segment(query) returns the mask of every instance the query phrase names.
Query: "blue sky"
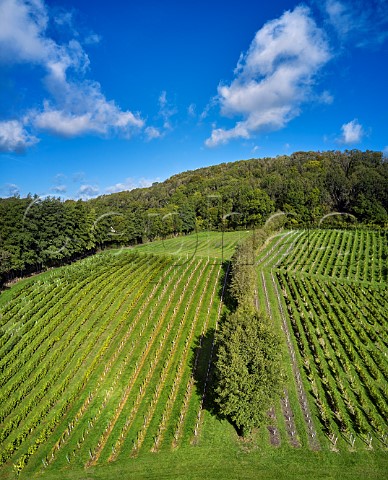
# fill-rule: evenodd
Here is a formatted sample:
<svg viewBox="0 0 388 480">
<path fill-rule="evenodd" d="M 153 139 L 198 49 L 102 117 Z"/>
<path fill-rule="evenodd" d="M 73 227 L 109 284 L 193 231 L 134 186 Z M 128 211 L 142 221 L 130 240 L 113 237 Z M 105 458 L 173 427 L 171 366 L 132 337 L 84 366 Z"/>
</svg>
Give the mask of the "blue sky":
<svg viewBox="0 0 388 480">
<path fill-rule="evenodd" d="M 64 198 L 84 198 L 148 185 L 180 172 L 223 162 L 285 154 L 301 150 L 340 150 L 357 148 L 383 151 L 388 155 L 387 89 L 388 67 L 388 2 L 384 0 L 327 0 L 258 2 L 246 0 L 181 1 L 55 0 L 0 0 L 0 196 L 18 194 L 60 195 Z"/>
</svg>

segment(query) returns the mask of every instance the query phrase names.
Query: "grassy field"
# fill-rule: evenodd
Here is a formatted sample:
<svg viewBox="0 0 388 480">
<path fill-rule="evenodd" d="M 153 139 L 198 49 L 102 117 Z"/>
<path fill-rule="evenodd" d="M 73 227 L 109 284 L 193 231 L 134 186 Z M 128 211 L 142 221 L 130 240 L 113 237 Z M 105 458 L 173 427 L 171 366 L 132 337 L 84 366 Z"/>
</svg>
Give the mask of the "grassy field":
<svg viewBox="0 0 388 480">
<path fill-rule="evenodd" d="M 232 426 L 212 413 L 210 398 L 214 332 L 224 308 L 220 296 L 224 273 L 221 261 L 230 257 L 237 242 L 248 233 L 204 233 L 152 243 L 134 249 L 110 251 L 17 284 L 0 296 L 0 459 L 0 478 L 88 479 L 133 478 L 210 478 L 322 478 L 383 479 L 388 468 L 386 402 L 387 291 L 385 238 L 376 232 L 292 231 L 276 236 L 262 248 L 257 259 L 257 304 L 268 313 L 283 336 L 284 367 L 288 377 L 283 398 L 270 410 L 268 421 L 247 440 L 240 440 Z"/>
<path fill-rule="evenodd" d="M 227 232 L 214 232 L 210 231 L 194 233 L 186 236 L 178 237 L 149 243 L 137 246 L 136 250 L 143 252 L 168 255 L 177 255 L 185 259 L 196 257 L 207 257 L 219 260 L 227 260 L 231 257 L 238 242 L 247 237 L 251 232 L 244 230 L 245 231 Z"/>
</svg>

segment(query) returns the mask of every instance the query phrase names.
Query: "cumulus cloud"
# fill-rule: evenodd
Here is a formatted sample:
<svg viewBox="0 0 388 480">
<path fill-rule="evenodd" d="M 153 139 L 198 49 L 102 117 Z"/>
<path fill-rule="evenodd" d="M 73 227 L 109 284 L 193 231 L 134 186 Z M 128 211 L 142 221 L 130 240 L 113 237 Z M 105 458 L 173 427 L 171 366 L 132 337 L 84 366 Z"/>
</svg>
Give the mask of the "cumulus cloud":
<svg viewBox="0 0 388 480">
<path fill-rule="evenodd" d="M 139 114 L 123 110 L 113 100 L 107 100 L 101 89 L 100 83 L 82 79 L 89 67 L 89 59 L 81 44 L 74 37 L 66 44 L 59 44 L 48 35 L 48 28 L 50 19 L 46 6 L 42 0 L 1 0 L 0 5 L 0 62 L 9 65 L 17 63 L 31 63 L 42 67 L 44 84 L 51 98 L 44 101 L 43 108 L 28 112 L 29 126 L 65 137 L 70 137 L 87 134 L 105 135 L 111 133 L 122 135 L 127 138 L 145 125 Z M 26 132 L 20 122 L 7 125 L 17 129 L 11 134 L 15 137 L 23 135 L 25 148 L 38 140 Z M 62 13 L 53 20 L 58 24 L 72 23 L 71 14 Z M 94 34 L 88 43 L 99 42 L 99 37 Z M 17 149 L 24 142 L 14 142 Z M 7 143 L 12 146 L 12 142 Z"/>
<path fill-rule="evenodd" d="M 137 187 L 135 188 L 145 188 L 149 187 L 153 185 L 153 183 L 157 183 L 160 182 L 160 178 L 158 177 L 154 179 L 150 179 L 144 178 L 140 179 L 137 183 Z"/>
<path fill-rule="evenodd" d="M 150 187 L 154 182 L 158 182 L 160 180 L 159 178 L 155 179 L 147 179 L 143 178 L 139 180 L 136 180 L 132 178 L 128 178 L 123 182 L 117 183 L 114 185 L 110 186 L 105 189 L 105 192 L 109 194 L 124 191 L 129 191 L 138 188 L 143 188 Z"/>
<path fill-rule="evenodd" d="M 84 185 L 81 185 L 78 191 L 78 196 L 85 199 L 93 197 L 98 195 L 100 189 L 96 186 L 91 185 L 87 184 L 82 184 Z"/>
<path fill-rule="evenodd" d="M 111 132 L 116 132 L 128 137 L 136 130 L 143 127 L 144 121 L 138 116 L 129 111 L 125 112 L 120 110 L 113 101 L 108 102 L 102 94 L 98 83 L 80 85 L 78 86 L 70 85 L 67 93 L 59 104 L 63 108 L 58 108 L 46 101 L 42 112 L 37 113 L 34 117 L 33 122 L 36 127 L 64 137 L 71 137 L 78 136 L 89 133 L 102 134 L 107 134 Z"/>
<path fill-rule="evenodd" d="M 24 126 L 23 123 L 17 120 L 1 121 L 0 124 L 0 152 L 14 152 L 21 153 L 27 148 L 37 143 L 38 139 L 27 131 Z"/>
<path fill-rule="evenodd" d="M 215 128 L 205 144 L 210 147 L 225 143 L 234 138 L 249 138 L 252 133 L 264 130 L 275 130 L 283 128 L 290 120 L 298 115 L 302 104 L 310 99 L 316 74 L 331 58 L 328 43 L 323 32 L 316 25 L 307 7 L 299 6 L 292 11 L 287 11 L 279 18 L 265 24 L 257 33 L 246 54 L 241 55 L 235 70 L 235 77 L 230 85 L 220 85 L 218 89 L 218 99 L 223 115 L 231 117 L 238 115 L 244 117 L 233 128 L 226 130 L 222 128 Z"/>
<path fill-rule="evenodd" d="M 57 48 L 55 42 L 41 35 L 48 25 L 48 15 L 45 7 L 42 1 L 38 0 L 33 0 L 29 2 L 18 0 L 3 0 L 0 5 L 0 44 L 2 48 L 0 50 L 0 60 L 14 63 L 28 61 L 30 62 L 43 63 L 48 56 L 55 57 Z"/>
<path fill-rule="evenodd" d="M 359 143 L 364 135 L 364 131 L 362 125 L 355 119 L 341 126 L 342 134 L 340 140 L 341 142 L 347 144 L 352 144 Z"/>
<path fill-rule="evenodd" d="M 51 191 L 52 191 L 59 194 L 62 194 L 67 192 L 67 188 L 66 185 L 57 185 L 53 187 L 52 186 Z"/>
<path fill-rule="evenodd" d="M 110 186 L 105 189 L 106 194 L 117 193 L 122 191 L 126 191 L 131 190 L 135 187 L 132 187 L 126 183 L 117 183 L 114 185 Z"/>
<path fill-rule="evenodd" d="M 43 112 L 36 115 L 34 122 L 37 127 L 43 130 L 47 130 L 62 136 L 69 137 L 80 135 L 89 131 L 90 129 L 90 115 L 86 114 L 82 115 L 76 115 L 64 112 L 61 110 L 57 110 L 51 109 L 46 103 L 46 107 Z"/>
</svg>

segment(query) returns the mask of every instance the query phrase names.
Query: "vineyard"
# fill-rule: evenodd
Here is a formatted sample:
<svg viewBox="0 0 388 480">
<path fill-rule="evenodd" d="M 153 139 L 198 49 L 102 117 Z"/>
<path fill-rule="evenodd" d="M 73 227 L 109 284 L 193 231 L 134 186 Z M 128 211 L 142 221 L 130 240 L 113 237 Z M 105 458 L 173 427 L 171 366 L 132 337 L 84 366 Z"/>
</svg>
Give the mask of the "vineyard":
<svg viewBox="0 0 388 480">
<path fill-rule="evenodd" d="M 202 472 L 202 478 L 237 478 L 232 474 L 242 468 L 244 478 L 256 478 L 260 468 L 272 472 L 266 478 L 284 478 L 285 472 L 304 473 L 308 479 L 320 469 L 326 474 L 328 468 L 348 478 L 383 478 L 387 451 L 387 389 L 388 363 L 386 237 L 381 232 L 324 230 L 312 231 L 284 231 L 263 245 L 257 258 L 257 307 L 267 312 L 283 335 L 283 352 L 287 381 L 283 397 L 268 413 L 268 421 L 244 446 L 227 420 L 215 416 L 210 405 L 215 330 L 225 308 L 222 301 L 224 270 L 220 260 L 227 260 L 245 233 L 204 233 L 152 243 L 137 248 L 106 252 L 34 278 L 8 294 L 0 309 L 0 478 L 111 478 L 136 472 L 135 478 L 163 478 L 198 478 L 194 472 Z"/>
<path fill-rule="evenodd" d="M 362 282 L 387 285 L 388 279 L 388 270 L 387 266 L 388 254 L 388 236 L 386 230 L 378 231 L 357 230 L 353 231 L 339 230 L 299 230 L 287 232 L 276 237 L 262 253 L 258 261 L 259 265 L 268 268 L 277 268 L 293 273 L 297 272 L 322 277 L 330 277 L 358 283 Z"/>
<path fill-rule="evenodd" d="M 287 349 L 291 358 L 290 376 L 293 380 L 290 384 L 291 392 L 294 397 L 293 408 L 286 416 L 289 421 L 299 416 L 301 423 L 299 429 L 290 424 L 289 428 L 300 442 L 305 435 L 311 448 L 329 448 L 334 451 L 363 449 L 388 450 L 388 405 L 387 400 L 388 360 L 387 313 L 388 309 L 387 292 L 387 245 L 385 232 L 320 230 L 287 232 L 274 238 L 263 250 L 258 260 L 259 280 L 262 287 L 262 301 L 269 313 L 284 331 Z M 284 402 L 289 405 L 289 392 L 285 391 Z M 284 416 L 282 409 L 278 407 L 277 416 Z"/>
<path fill-rule="evenodd" d="M 192 347 L 209 328 L 213 328 L 219 312 L 218 282 L 221 268 L 203 259 L 193 259 L 179 267 L 168 257 L 121 252 L 117 255 L 106 254 L 70 267 L 62 274 L 52 274 L 44 280 L 31 283 L 3 308 L 1 320 L 1 427 L 1 464 L 12 461 L 16 472 L 45 471 L 64 464 L 88 467 L 104 462 L 113 462 L 118 458 L 136 456 L 142 452 L 178 447 L 193 440 L 201 428 L 201 410 L 190 362 L 198 372 L 195 378 L 201 378 L 209 358 L 199 355 L 202 349 Z"/>
<path fill-rule="evenodd" d="M 236 246 L 241 240 L 249 235 L 249 231 L 243 230 L 234 232 L 201 232 L 195 233 L 182 237 L 171 238 L 161 241 L 153 242 L 146 244 L 140 245 L 136 248 L 141 252 L 169 255 L 177 255 L 186 259 L 194 256 L 205 257 L 218 260 L 229 259 L 232 255 Z"/>
</svg>

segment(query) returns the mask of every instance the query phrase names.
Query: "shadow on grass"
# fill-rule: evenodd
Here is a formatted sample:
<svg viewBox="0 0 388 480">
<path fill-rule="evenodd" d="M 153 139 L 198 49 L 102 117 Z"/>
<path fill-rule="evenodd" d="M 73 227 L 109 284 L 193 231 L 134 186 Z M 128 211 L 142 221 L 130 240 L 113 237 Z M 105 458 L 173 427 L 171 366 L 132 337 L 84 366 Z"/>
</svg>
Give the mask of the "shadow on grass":
<svg viewBox="0 0 388 480">
<path fill-rule="evenodd" d="M 192 349 L 193 353 L 190 368 L 191 366 L 192 373 L 194 380 L 197 394 L 202 400 L 202 407 L 210 412 L 214 415 L 218 416 L 219 412 L 218 407 L 215 401 L 215 373 L 214 369 L 215 351 L 216 348 L 214 344 L 215 334 L 215 328 L 211 328 L 205 333 L 200 335 L 196 338 Z"/>
<path fill-rule="evenodd" d="M 237 302 L 233 297 L 230 292 L 231 267 L 231 261 L 224 261 L 222 264 L 222 275 L 219 284 L 218 292 L 218 296 L 222 299 L 223 303 L 229 311 L 234 311 L 237 307 Z"/>
<path fill-rule="evenodd" d="M 192 348 L 191 365 L 190 365 L 195 384 L 197 395 L 201 400 L 203 409 L 209 412 L 219 420 L 228 420 L 234 427 L 238 435 L 242 436 L 242 430 L 229 418 L 223 414 L 217 401 L 217 373 L 216 369 L 217 351 L 216 333 L 215 328 L 210 328 L 204 333 L 198 336 L 195 340 Z M 219 284 L 218 294 L 228 311 L 235 311 L 237 304 L 230 292 L 229 286 L 231 271 L 231 261 L 224 261 L 222 264 L 222 273 Z M 226 321 L 227 315 L 225 311 L 218 320 L 218 326 L 220 326 Z"/>
<path fill-rule="evenodd" d="M 242 436 L 243 432 L 229 417 L 224 415 L 220 410 L 219 404 L 217 402 L 217 375 L 215 366 L 215 362 L 217 357 L 217 345 L 214 343 L 215 339 L 215 329 L 211 328 L 204 334 L 198 335 L 192 348 L 193 352 L 191 363 L 191 368 L 197 394 L 202 402 L 202 409 L 207 411 L 219 420 L 228 420 L 235 429 L 238 435 Z M 221 323 L 225 318 L 225 313 L 220 321 Z"/>
</svg>

